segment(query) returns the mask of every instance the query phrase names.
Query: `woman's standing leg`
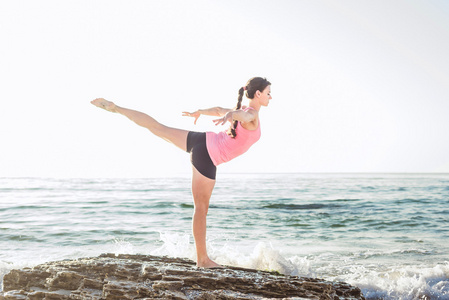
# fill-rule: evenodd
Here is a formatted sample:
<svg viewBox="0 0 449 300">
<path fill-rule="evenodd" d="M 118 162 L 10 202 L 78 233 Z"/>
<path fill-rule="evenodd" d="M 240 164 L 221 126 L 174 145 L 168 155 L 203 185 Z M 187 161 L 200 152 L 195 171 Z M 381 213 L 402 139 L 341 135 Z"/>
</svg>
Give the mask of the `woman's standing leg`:
<svg viewBox="0 0 449 300">
<path fill-rule="evenodd" d="M 192 226 L 197 254 L 197 266 L 207 268 L 218 267 L 221 266 L 211 260 L 208 256 L 206 246 L 206 230 L 207 224 L 206 219 L 208 211 L 210 198 L 215 185 L 215 180 L 203 176 L 200 172 L 193 167 L 192 186 L 192 191 L 194 202 L 194 210 Z"/>
</svg>

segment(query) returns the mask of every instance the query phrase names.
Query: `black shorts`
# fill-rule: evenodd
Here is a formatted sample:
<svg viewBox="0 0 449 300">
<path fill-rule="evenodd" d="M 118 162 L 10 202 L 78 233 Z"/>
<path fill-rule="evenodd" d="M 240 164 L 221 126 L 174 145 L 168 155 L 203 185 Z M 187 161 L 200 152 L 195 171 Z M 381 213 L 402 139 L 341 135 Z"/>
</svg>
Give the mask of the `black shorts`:
<svg viewBox="0 0 449 300">
<path fill-rule="evenodd" d="M 191 160 L 192 164 L 201 174 L 210 179 L 215 180 L 216 176 L 216 167 L 213 163 L 208 152 L 206 144 L 206 132 L 197 132 L 189 131 L 187 138 L 187 152 L 191 154 Z"/>
</svg>

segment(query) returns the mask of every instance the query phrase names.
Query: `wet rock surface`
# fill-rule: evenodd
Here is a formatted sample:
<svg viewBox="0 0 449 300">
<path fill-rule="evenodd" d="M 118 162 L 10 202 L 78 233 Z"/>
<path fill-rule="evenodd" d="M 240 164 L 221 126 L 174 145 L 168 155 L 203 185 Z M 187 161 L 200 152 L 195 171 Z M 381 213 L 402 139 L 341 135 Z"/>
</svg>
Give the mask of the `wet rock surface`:
<svg viewBox="0 0 449 300">
<path fill-rule="evenodd" d="M 11 271 L 3 277 L 3 290 L 0 294 L 0 299 L 136 299 L 294 299 L 365 299 L 359 289 L 342 282 L 331 282 L 319 279 L 280 275 L 276 273 L 231 267 L 220 269 L 209 269 L 197 268 L 194 262 L 185 259 L 140 255 L 124 255 L 105 254 L 94 258 L 85 258 L 45 263 L 31 268 Z"/>
</svg>

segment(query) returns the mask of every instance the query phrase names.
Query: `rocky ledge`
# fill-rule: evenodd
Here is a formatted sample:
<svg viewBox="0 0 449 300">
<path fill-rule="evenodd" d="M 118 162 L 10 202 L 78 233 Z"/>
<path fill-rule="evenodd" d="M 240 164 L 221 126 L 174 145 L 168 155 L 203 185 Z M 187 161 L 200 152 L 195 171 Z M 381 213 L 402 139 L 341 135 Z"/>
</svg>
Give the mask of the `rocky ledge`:
<svg viewBox="0 0 449 300">
<path fill-rule="evenodd" d="M 0 299 L 127 299 L 292 299 L 364 299 L 360 289 L 341 282 L 331 282 L 319 279 L 282 275 L 275 272 L 269 272 L 231 267 L 220 269 L 209 269 L 197 268 L 194 262 L 185 259 L 139 255 L 124 255 L 104 254 L 98 257 L 51 262 L 20 270 L 12 270 L 3 277 L 3 290 L 0 294 Z"/>
</svg>

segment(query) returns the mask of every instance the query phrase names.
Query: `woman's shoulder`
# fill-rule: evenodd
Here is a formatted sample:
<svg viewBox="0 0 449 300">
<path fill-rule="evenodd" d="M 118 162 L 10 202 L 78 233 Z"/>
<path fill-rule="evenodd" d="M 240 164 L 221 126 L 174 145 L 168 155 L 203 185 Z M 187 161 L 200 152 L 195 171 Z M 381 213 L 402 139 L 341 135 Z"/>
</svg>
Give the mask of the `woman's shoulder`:
<svg viewBox="0 0 449 300">
<path fill-rule="evenodd" d="M 259 126 L 259 119 L 257 110 L 254 109 L 254 108 L 246 106 L 242 106 L 241 109 L 252 116 L 252 120 L 248 122 L 239 122 L 240 125 L 244 128 L 248 130 L 256 130 Z"/>
<path fill-rule="evenodd" d="M 253 112 L 253 111 L 255 112 L 256 110 L 254 108 L 247 106 L 244 105 L 239 109 L 247 112 L 249 111 Z"/>
</svg>

